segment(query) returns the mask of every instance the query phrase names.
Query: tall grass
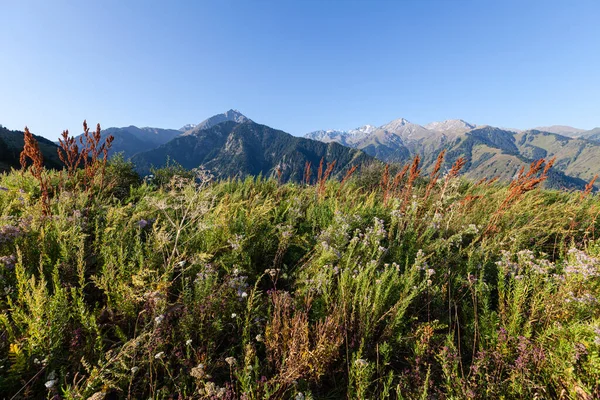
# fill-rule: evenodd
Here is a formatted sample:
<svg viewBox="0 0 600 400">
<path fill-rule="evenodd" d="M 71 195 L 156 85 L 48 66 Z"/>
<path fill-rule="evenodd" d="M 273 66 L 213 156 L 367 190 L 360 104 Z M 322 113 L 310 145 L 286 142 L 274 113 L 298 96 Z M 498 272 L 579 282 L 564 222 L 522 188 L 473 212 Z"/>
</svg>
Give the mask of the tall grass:
<svg viewBox="0 0 600 400">
<path fill-rule="evenodd" d="M 148 179 L 122 192 L 123 165 L 106 164 L 106 179 L 87 190 L 77 183 L 90 178 L 76 168 L 68 173 L 43 171 L 53 189 L 44 204 L 35 170 L 0 175 L 0 393 L 7 398 L 92 398 L 270 399 L 349 398 L 355 399 L 472 398 L 596 398 L 600 396 L 600 328 L 598 298 L 600 290 L 600 243 L 596 237 L 600 204 L 596 195 L 543 190 L 534 183 L 545 172 L 541 162 L 528 177 L 525 171 L 513 185 L 464 182 L 458 175 L 461 164 L 444 173 L 440 156 L 439 167 L 422 180 L 418 160 L 391 177 L 389 169 L 381 169 L 380 181 L 367 185 L 358 171 L 342 183 L 326 179 L 328 167 L 320 166 L 316 187 L 256 178 L 215 182 L 202 170 L 193 178 L 175 176 L 159 185 Z"/>
</svg>

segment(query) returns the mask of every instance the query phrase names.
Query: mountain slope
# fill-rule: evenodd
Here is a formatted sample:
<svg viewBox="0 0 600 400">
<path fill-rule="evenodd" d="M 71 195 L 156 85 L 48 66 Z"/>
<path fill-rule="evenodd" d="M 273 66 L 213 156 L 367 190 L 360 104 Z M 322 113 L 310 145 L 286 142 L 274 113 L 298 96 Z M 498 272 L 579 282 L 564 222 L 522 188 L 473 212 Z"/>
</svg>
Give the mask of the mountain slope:
<svg viewBox="0 0 600 400">
<path fill-rule="evenodd" d="M 600 127 L 599 127 L 583 132 L 579 137 L 579 138 L 589 140 L 596 142 L 600 142 Z"/>
<path fill-rule="evenodd" d="M 422 126 L 400 118 L 382 126 L 365 135 L 358 142 L 349 142 L 347 134 L 331 138 L 336 141 L 361 150 L 385 162 L 406 163 L 417 154 L 421 156 L 423 169 L 428 172 L 433 166 L 439 153 L 443 150 L 447 151 L 444 168 L 448 168 L 458 157 L 465 157 L 467 161 L 463 172 L 472 179 L 491 178 L 497 176 L 502 180 L 510 180 L 522 166 L 527 166 L 535 159 L 557 157 L 556 162 L 547 185 L 559 188 L 582 188 L 596 173 L 600 173 L 600 168 L 595 160 L 600 159 L 600 143 L 593 143 L 596 131 L 589 131 L 589 141 L 537 130 L 516 131 L 487 126 L 476 126 L 461 120 L 451 120 L 432 123 Z M 572 131 L 576 128 L 564 127 L 554 127 Z"/>
<path fill-rule="evenodd" d="M 530 130 L 541 131 L 557 134 L 570 137 L 577 137 L 586 131 L 583 129 L 575 128 L 570 126 L 562 125 L 555 125 L 551 126 L 537 127 Z"/>
<path fill-rule="evenodd" d="M 13 131 L 0 126 L 0 172 L 8 171 L 12 168 L 20 168 L 19 156 L 24 146 L 24 133 L 21 131 Z M 40 149 L 44 158 L 44 164 L 50 168 L 61 168 L 62 164 L 57 153 L 57 146 L 51 141 L 40 136 L 33 135 L 39 144 Z"/>
<path fill-rule="evenodd" d="M 447 135 L 455 136 L 458 135 L 463 134 L 471 130 L 476 128 L 476 125 L 472 124 L 460 119 L 453 120 L 448 120 L 437 122 L 433 122 L 426 125 L 423 127 L 431 131 L 441 132 Z"/>
<path fill-rule="evenodd" d="M 108 155 L 113 155 L 117 153 L 123 153 L 124 157 L 128 158 L 140 152 L 149 150 L 167 142 L 180 135 L 182 131 L 171 129 L 164 129 L 147 127 L 141 128 L 132 125 L 127 127 L 113 127 L 102 130 L 101 134 L 103 142 L 110 134 L 115 137 Z"/>
<path fill-rule="evenodd" d="M 134 156 L 133 161 L 142 173 L 147 173 L 151 166 L 164 166 L 169 158 L 189 169 L 202 166 L 208 169 L 216 176 L 220 178 L 236 176 L 241 177 L 253 175 L 273 176 L 278 168 L 282 171 L 282 180 L 302 181 L 306 162 L 312 162 L 313 180 L 322 157 L 329 163 L 336 160 L 334 175 L 340 175 L 353 165 L 358 165 L 374 161 L 371 157 L 360 151 L 343 146 L 337 143 L 326 143 L 293 136 L 282 131 L 258 124 L 250 120 L 241 123 L 227 121 L 214 126 L 178 137 L 155 149 Z"/>
</svg>

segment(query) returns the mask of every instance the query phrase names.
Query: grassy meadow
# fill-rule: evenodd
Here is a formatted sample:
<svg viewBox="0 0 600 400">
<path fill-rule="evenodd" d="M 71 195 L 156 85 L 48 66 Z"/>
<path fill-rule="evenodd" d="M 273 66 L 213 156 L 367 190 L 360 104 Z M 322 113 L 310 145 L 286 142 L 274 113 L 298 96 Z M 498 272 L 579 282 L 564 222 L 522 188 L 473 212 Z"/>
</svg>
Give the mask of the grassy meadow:
<svg viewBox="0 0 600 400">
<path fill-rule="evenodd" d="M 600 200 L 594 193 L 541 190 L 548 164 L 535 164 L 509 185 L 491 181 L 469 182 L 460 177 L 460 164 L 448 171 L 419 172 L 418 161 L 400 171 L 373 165 L 341 181 L 327 180 L 323 171 L 307 183 L 280 183 L 276 178 L 214 181 L 206 171 L 187 172 L 171 166 L 154 172 L 154 176 L 138 181 L 132 165 L 118 158 L 106 163 L 100 155 L 81 168 L 69 167 L 57 172 L 34 166 L 0 175 L 0 398 L 13 399 L 414 399 L 590 399 L 600 397 L 600 242 L 598 238 Z"/>
</svg>

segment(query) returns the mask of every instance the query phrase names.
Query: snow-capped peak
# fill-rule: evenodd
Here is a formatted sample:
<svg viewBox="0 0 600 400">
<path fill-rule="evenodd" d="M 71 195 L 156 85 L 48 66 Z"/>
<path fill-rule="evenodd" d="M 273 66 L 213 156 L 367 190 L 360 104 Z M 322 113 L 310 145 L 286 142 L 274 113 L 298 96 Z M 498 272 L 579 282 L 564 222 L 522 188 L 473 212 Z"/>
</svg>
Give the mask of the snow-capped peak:
<svg viewBox="0 0 600 400">
<path fill-rule="evenodd" d="M 430 123 L 424 126 L 428 129 L 439 132 L 446 133 L 464 133 L 476 128 L 476 125 L 467 122 L 461 119 L 450 119 L 452 120 L 439 121 Z"/>
<path fill-rule="evenodd" d="M 377 129 L 378 128 L 374 126 L 368 124 L 361 127 L 348 131 L 348 134 L 354 136 L 368 135 Z"/>
<path fill-rule="evenodd" d="M 179 131 L 184 132 L 185 132 L 194 128 L 198 125 L 196 124 L 187 124 L 185 125 L 179 129 Z"/>
</svg>

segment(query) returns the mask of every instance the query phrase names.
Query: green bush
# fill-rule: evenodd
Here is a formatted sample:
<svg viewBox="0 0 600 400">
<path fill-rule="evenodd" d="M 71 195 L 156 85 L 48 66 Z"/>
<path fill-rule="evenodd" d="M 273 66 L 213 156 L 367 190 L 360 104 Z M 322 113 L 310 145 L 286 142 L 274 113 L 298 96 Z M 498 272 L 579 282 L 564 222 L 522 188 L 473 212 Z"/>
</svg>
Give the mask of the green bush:
<svg viewBox="0 0 600 400">
<path fill-rule="evenodd" d="M 39 186 L 29 173 L 11 172 L 0 176 L 0 393 L 10 398 L 185 398 L 193 399 L 352 398 L 595 398 L 600 396 L 600 242 L 596 237 L 600 207 L 599 197 L 540 190 L 529 191 L 498 212 L 512 189 L 502 185 L 475 185 L 456 177 L 442 178 L 426 196 L 426 180 L 409 187 L 402 181 L 384 205 L 382 190 L 375 177 L 356 176 L 341 189 L 339 182 L 328 181 L 321 196 L 314 186 L 286 184 L 259 178 L 213 182 L 206 173 L 184 171 L 174 164 L 154 172 L 154 182 L 140 184 L 131 164 L 118 157 L 108 163 L 104 190 L 89 193 L 76 190 L 59 172 L 48 172 L 53 187 L 46 216 L 39 201 Z"/>
</svg>

